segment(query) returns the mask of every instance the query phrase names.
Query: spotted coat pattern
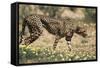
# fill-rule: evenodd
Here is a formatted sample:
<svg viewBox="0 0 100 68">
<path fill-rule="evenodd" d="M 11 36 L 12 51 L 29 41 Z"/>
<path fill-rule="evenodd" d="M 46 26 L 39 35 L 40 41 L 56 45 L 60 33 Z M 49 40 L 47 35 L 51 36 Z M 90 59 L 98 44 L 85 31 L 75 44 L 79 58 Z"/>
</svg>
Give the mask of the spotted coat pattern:
<svg viewBox="0 0 100 68">
<path fill-rule="evenodd" d="M 29 45 L 30 44 L 37 39 L 38 39 L 38 37 L 42 34 L 43 30 L 44 27 L 49 33 L 50 33 L 56 36 L 55 41 L 53 45 L 53 49 L 55 49 L 59 40 L 64 37 L 65 37 L 66 42 L 67 41 L 71 41 L 71 37 L 72 38 L 74 33 L 80 34 L 81 36 L 85 37 L 86 35 L 86 33 L 83 27 L 82 29 L 78 24 L 77 26 L 74 22 L 76 21 L 72 21 L 72 20 L 68 18 L 69 19 L 64 19 L 60 18 L 60 19 L 48 17 L 49 16 L 38 15 L 32 14 L 34 15 L 30 15 L 24 18 L 24 21 L 22 25 L 22 29 L 21 38 L 22 36 L 23 35 L 25 30 L 25 26 L 27 26 L 29 30 L 30 36 L 25 39 L 24 40 L 24 44 Z M 69 43 L 68 45 L 70 45 Z M 22 40 L 21 41 L 22 43 Z"/>
</svg>

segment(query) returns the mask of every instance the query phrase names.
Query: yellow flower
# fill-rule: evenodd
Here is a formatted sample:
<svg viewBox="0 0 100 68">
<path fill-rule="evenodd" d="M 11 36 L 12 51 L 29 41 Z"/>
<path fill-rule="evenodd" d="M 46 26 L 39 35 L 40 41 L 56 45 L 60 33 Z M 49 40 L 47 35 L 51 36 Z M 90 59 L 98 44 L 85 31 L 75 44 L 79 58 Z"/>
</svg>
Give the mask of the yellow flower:
<svg viewBox="0 0 100 68">
<path fill-rule="evenodd" d="M 19 45 L 20 48 L 22 48 L 26 47 L 26 45 Z"/>
<path fill-rule="evenodd" d="M 32 48 L 33 51 L 37 50 L 35 49 L 37 48 Z"/>
</svg>

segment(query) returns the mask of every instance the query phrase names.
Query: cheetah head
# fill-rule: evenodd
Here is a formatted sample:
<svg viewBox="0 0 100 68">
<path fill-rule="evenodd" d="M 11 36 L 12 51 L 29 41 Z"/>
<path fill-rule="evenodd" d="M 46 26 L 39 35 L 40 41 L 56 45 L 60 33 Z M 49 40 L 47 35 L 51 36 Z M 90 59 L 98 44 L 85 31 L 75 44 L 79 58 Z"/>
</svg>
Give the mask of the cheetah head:
<svg viewBox="0 0 100 68">
<path fill-rule="evenodd" d="M 77 27 L 75 31 L 75 32 L 85 38 L 86 38 L 88 34 L 87 33 L 86 28 L 82 27 Z"/>
</svg>

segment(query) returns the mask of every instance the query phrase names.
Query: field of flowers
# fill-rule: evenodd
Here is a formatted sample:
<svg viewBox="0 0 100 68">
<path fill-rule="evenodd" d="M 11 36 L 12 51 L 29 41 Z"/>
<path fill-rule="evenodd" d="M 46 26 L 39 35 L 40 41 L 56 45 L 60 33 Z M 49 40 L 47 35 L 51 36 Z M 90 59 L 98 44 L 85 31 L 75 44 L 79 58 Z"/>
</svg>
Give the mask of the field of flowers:
<svg viewBox="0 0 100 68">
<path fill-rule="evenodd" d="M 52 62 L 67 61 L 73 61 L 88 60 L 95 60 L 96 58 L 96 41 L 95 43 L 96 39 L 95 36 L 96 34 L 95 29 L 91 27 L 93 26 L 94 27 L 94 25 L 90 25 L 92 26 L 88 28 L 89 29 L 88 33 L 89 32 L 90 37 L 86 39 L 85 39 L 80 36 L 76 34 L 74 34 L 74 37 L 72 39 L 72 51 L 70 51 L 69 52 L 68 47 L 66 43 L 65 38 L 62 38 L 59 42 L 57 47 L 56 50 L 51 49 L 53 48 L 54 36 L 49 33 L 45 30 L 44 29 L 44 34 L 43 32 L 42 36 L 38 37 L 40 38 L 38 39 L 34 42 L 28 46 L 24 45 L 19 45 L 19 62 L 20 64 L 35 63 L 48 62 Z"/>
</svg>

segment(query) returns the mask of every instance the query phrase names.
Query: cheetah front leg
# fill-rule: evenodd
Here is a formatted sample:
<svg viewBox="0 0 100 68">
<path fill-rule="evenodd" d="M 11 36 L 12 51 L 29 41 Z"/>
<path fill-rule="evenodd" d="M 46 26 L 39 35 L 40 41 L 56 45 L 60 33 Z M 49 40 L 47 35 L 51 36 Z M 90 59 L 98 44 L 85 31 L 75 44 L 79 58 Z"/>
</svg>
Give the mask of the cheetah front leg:
<svg viewBox="0 0 100 68">
<path fill-rule="evenodd" d="M 60 39 L 60 37 L 58 36 L 56 36 L 53 46 L 53 50 L 55 50 L 56 46 L 57 46 L 58 42 Z"/>
<path fill-rule="evenodd" d="M 69 51 L 73 50 L 72 49 L 71 41 L 67 41 Z"/>
<path fill-rule="evenodd" d="M 74 31 L 73 33 L 73 31 L 69 31 L 68 33 L 67 31 L 66 38 L 66 39 L 69 50 L 70 52 L 72 50 L 71 41 L 71 40 L 73 36 Z"/>
</svg>

